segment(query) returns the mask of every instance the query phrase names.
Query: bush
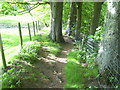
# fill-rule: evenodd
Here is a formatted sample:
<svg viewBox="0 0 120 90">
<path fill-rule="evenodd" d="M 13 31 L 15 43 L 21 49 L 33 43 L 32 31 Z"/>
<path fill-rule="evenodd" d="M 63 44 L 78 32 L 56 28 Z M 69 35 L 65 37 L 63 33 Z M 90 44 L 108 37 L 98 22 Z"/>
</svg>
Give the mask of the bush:
<svg viewBox="0 0 120 90">
<path fill-rule="evenodd" d="M 37 59 L 39 55 L 38 55 L 40 52 L 40 48 L 41 44 L 39 42 L 33 41 L 35 42 L 31 41 L 33 42 L 27 42 L 23 47 L 20 52 L 17 56 L 18 59 L 25 60 L 26 62 L 35 63 L 33 62 L 37 61 Z"/>
<path fill-rule="evenodd" d="M 7 72 L 3 74 L 2 79 L 2 88 L 14 88 L 19 87 L 21 82 L 20 81 L 18 77 L 20 72 L 19 71 L 15 71 L 15 68 L 13 68 L 7 71 Z"/>
</svg>

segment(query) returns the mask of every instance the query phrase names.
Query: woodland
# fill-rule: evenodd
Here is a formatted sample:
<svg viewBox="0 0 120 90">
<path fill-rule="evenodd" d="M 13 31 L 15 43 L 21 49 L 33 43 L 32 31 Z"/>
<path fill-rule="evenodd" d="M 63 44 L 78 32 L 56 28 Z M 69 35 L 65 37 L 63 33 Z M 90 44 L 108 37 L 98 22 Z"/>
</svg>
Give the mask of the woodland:
<svg viewBox="0 0 120 90">
<path fill-rule="evenodd" d="M 108 89 L 120 89 L 120 51 L 119 53 L 120 45 L 120 1 L 109 0 L 105 0 L 98 2 L 85 2 L 84 0 L 80 2 L 74 2 L 66 0 L 62 0 L 61 2 L 52 2 L 44 0 L 36 1 L 32 0 L 28 2 L 16 0 L 8 1 L 4 1 L 0 2 L 0 53 L 1 51 L 0 58 L 0 89 L 13 88 L 17 89 L 24 88 L 42 88 L 40 89 L 55 88 L 66 89 L 75 88 L 79 90 L 82 89 Z"/>
</svg>

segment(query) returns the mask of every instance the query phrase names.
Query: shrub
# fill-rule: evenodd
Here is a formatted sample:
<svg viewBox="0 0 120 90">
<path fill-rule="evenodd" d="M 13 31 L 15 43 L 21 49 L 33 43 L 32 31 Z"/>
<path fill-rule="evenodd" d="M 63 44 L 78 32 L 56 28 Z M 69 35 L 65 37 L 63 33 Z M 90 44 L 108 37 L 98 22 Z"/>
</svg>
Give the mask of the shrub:
<svg viewBox="0 0 120 90">
<path fill-rule="evenodd" d="M 26 62 L 35 63 L 33 62 L 37 61 L 37 59 L 39 55 L 38 55 L 40 52 L 40 48 L 41 44 L 39 42 L 33 41 L 35 42 L 31 41 L 33 42 L 27 42 L 23 47 L 20 52 L 17 56 L 17 58 L 22 59 L 20 60 L 25 60 Z"/>
<path fill-rule="evenodd" d="M 7 72 L 2 75 L 2 88 L 16 88 L 16 86 L 19 87 L 21 82 L 20 81 L 18 77 L 20 72 L 19 71 L 15 71 L 15 68 L 13 68 L 7 71 Z"/>
</svg>

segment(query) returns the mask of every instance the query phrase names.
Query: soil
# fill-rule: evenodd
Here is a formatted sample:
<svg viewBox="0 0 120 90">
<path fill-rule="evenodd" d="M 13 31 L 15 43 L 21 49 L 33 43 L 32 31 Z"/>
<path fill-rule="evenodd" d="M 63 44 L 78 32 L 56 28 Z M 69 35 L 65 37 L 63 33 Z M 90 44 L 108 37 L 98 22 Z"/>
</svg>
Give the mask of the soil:
<svg viewBox="0 0 120 90">
<path fill-rule="evenodd" d="M 67 61 L 67 54 L 71 49 L 72 51 L 73 45 L 73 41 L 70 37 L 64 36 L 65 41 L 66 42 L 61 44 L 62 48 L 60 54 L 56 56 L 52 54 L 50 54 L 45 50 L 48 49 L 44 46 L 42 47 L 42 51 L 40 52 L 40 56 L 39 61 L 31 66 L 28 67 L 32 68 L 33 72 L 35 73 L 34 78 L 36 79 L 30 78 L 32 79 L 23 79 L 21 80 L 22 84 L 22 87 L 27 88 L 63 88 L 65 83 L 65 76 L 64 67 Z M 30 76 L 28 75 L 31 75 L 31 73 L 25 72 L 24 71 L 24 76 L 22 77 L 26 78 Z"/>
</svg>

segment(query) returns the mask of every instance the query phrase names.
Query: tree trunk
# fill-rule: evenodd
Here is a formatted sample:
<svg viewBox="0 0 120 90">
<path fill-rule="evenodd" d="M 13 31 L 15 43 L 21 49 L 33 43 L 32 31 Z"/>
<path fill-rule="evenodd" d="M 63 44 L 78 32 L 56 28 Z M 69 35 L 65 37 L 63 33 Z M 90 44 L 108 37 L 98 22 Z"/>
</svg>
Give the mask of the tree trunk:
<svg viewBox="0 0 120 90">
<path fill-rule="evenodd" d="M 94 35 L 98 26 L 99 22 L 100 14 L 103 2 L 95 2 L 94 5 L 94 9 L 93 13 L 92 20 L 90 28 L 90 35 Z"/>
<path fill-rule="evenodd" d="M 75 32 L 76 19 L 77 10 L 76 6 L 76 2 L 71 2 L 70 6 L 70 10 L 68 20 L 68 25 L 67 26 L 65 35 L 71 36 L 69 35 L 71 35 L 74 30 Z"/>
<path fill-rule="evenodd" d="M 108 3 L 108 6 L 106 19 L 104 29 L 104 33 L 103 38 L 101 42 L 99 53 L 97 59 L 97 63 L 99 67 L 100 72 L 102 75 L 107 74 L 105 75 L 109 75 L 111 74 L 112 76 L 117 78 L 119 82 L 120 80 L 120 1 L 118 2 L 111 2 L 111 0 L 108 0 L 112 3 Z"/>
<path fill-rule="evenodd" d="M 50 3 L 51 9 L 51 30 L 49 35 L 52 40 L 58 42 L 64 42 L 64 40 L 62 34 L 62 16 L 63 6 L 63 2 L 52 2 Z"/>
<path fill-rule="evenodd" d="M 82 2 L 77 2 L 77 20 L 76 25 L 75 36 L 75 40 L 79 40 L 80 38 L 80 33 L 81 25 L 82 13 Z"/>
</svg>

